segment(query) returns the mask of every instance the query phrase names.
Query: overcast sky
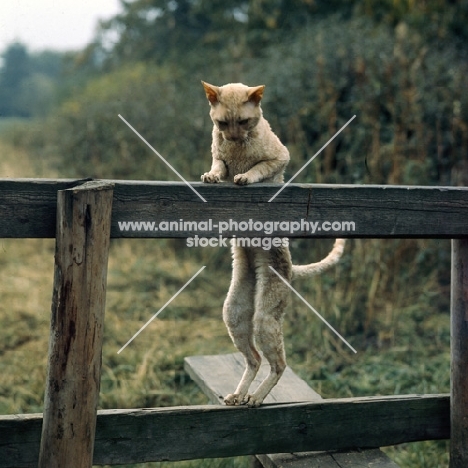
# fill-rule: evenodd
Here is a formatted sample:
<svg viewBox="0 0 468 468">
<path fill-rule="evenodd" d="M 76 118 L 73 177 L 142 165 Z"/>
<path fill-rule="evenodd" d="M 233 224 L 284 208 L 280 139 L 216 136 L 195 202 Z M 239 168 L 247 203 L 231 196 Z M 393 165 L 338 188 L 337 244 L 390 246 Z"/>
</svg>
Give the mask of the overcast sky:
<svg viewBox="0 0 468 468">
<path fill-rule="evenodd" d="M 121 11 L 119 0 L 0 0 L 0 52 L 4 51 L 7 45 L 15 41 L 19 41 L 25 44 L 30 51 L 38 51 L 46 49 L 52 49 L 61 51 L 81 49 L 92 40 L 99 19 L 108 19 Z"/>
</svg>

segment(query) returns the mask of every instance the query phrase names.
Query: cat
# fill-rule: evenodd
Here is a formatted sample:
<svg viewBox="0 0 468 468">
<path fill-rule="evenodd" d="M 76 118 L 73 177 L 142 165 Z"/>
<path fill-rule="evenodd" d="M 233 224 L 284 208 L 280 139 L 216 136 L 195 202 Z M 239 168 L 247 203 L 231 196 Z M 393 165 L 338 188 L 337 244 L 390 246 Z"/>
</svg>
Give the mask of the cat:
<svg viewBox="0 0 468 468">
<path fill-rule="evenodd" d="M 289 301 L 289 287 L 268 266 L 272 266 L 288 283 L 294 277 L 314 275 L 337 263 L 343 252 L 345 239 L 337 239 L 330 253 L 320 262 L 299 266 L 292 264 L 288 247 L 283 245 L 266 250 L 260 247 L 242 247 L 232 243 L 233 270 L 229 290 L 223 306 L 223 318 L 233 343 L 245 358 L 246 367 L 237 389 L 223 399 L 226 405 L 245 405 L 257 408 L 278 382 L 286 367 L 282 328 L 283 315 Z M 201 176 L 201 180 L 206 183 L 232 182 L 238 185 L 245 185 L 260 182 L 272 182 L 283 183 L 283 173 L 290 159 L 289 152 L 272 130 L 262 113 L 261 104 L 265 86 L 250 87 L 240 83 L 232 83 L 219 87 L 201 81 L 210 105 L 210 116 L 213 122 L 212 141 L 212 169 Z M 262 360 L 257 345 L 270 365 L 270 373 L 251 395 L 249 389 L 259 369 Z"/>
</svg>

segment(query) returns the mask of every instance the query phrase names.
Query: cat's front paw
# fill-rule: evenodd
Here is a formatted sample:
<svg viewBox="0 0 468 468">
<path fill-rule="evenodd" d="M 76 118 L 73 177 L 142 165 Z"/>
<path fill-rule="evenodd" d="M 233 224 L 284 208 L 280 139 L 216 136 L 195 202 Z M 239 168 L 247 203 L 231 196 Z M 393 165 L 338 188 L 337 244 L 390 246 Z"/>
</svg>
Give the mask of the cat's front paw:
<svg viewBox="0 0 468 468">
<path fill-rule="evenodd" d="M 234 177 L 234 183 L 238 185 L 246 185 L 252 183 L 249 178 L 246 174 L 239 174 Z"/>
<path fill-rule="evenodd" d="M 224 399 L 224 403 L 228 406 L 237 406 L 242 405 L 247 403 L 246 399 L 243 395 L 237 394 L 228 394 Z"/>
<path fill-rule="evenodd" d="M 210 172 L 206 172 L 208 173 L 204 173 L 201 177 L 201 180 L 205 183 L 219 183 L 220 181 L 220 177 L 217 175 Z"/>
</svg>

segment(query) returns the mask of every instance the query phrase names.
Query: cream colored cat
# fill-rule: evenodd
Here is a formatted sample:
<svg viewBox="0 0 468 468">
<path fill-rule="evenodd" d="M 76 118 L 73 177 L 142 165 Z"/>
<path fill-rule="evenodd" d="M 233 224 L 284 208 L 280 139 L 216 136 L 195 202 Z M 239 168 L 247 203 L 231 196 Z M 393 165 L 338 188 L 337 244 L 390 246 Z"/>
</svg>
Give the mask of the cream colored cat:
<svg viewBox="0 0 468 468">
<path fill-rule="evenodd" d="M 292 265 L 288 247 L 274 247 L 268 250 L 258 247 L 243 247 L 232 245 L 233 269 L 230 287 L 223 308 L 223 318 L 234 344 L 245 357 L 246 369 L 235 392 L 226 396 L 224 400 L 227 405 L 247 405 L 253 407 L 259 406 L 279 380 L 286 366 L 282 329 L 282 322 L 285 309 L 289 301 L 289 287 L 269 268 L 270 264 L 287 282 L 296 276 L 311 276 L 338 262 L 343 252 L 344 239 L 337 239 L 331 252 L 321 262 L 300 266 Z M 200 177 L 204 183 L 217 183 L 221 181 L 228 181 L 243 185 L 259 182 L 283 182 L 283 172 L 289 161 L 289 152 L 273 132 L 262 114 L 260 103 L 265 86 L 249 87 L 239 83 L 218 87 L 202 82 L 211 107 L 210 115 L 214 124 L 212 136 L 212 168 Z M 252 395 L 247 392 L 260 367 L 261 359 L 256 344 L 270 364 L 270 373 Z"/>
</svg>

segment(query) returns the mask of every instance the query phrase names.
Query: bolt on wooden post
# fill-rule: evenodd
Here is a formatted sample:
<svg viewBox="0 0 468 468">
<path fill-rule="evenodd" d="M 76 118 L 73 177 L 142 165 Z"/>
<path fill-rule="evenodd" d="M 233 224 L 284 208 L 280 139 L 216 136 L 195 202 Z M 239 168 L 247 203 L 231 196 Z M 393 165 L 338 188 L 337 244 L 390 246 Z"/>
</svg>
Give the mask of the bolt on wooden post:
<svg viewBox="0 0 468 468">
<path fill-rule="evenodd" d="M 92 467 L 97 407 L 99 397 L 107 271 L 113 192 L 113 184 L 96 181 L 58 192 L 55 265 L 47 375 L 42 433 L 38 468 L 61 468 L 69 465 L 78 468 Z"/>
<path fill-rule="evenodd" d="M 468 238 L 452 240 L 452 267 L 451 290 L 451 430 L 450 453 L 450 468 L 466 468 L 468 464 Z"/>
</svg>

